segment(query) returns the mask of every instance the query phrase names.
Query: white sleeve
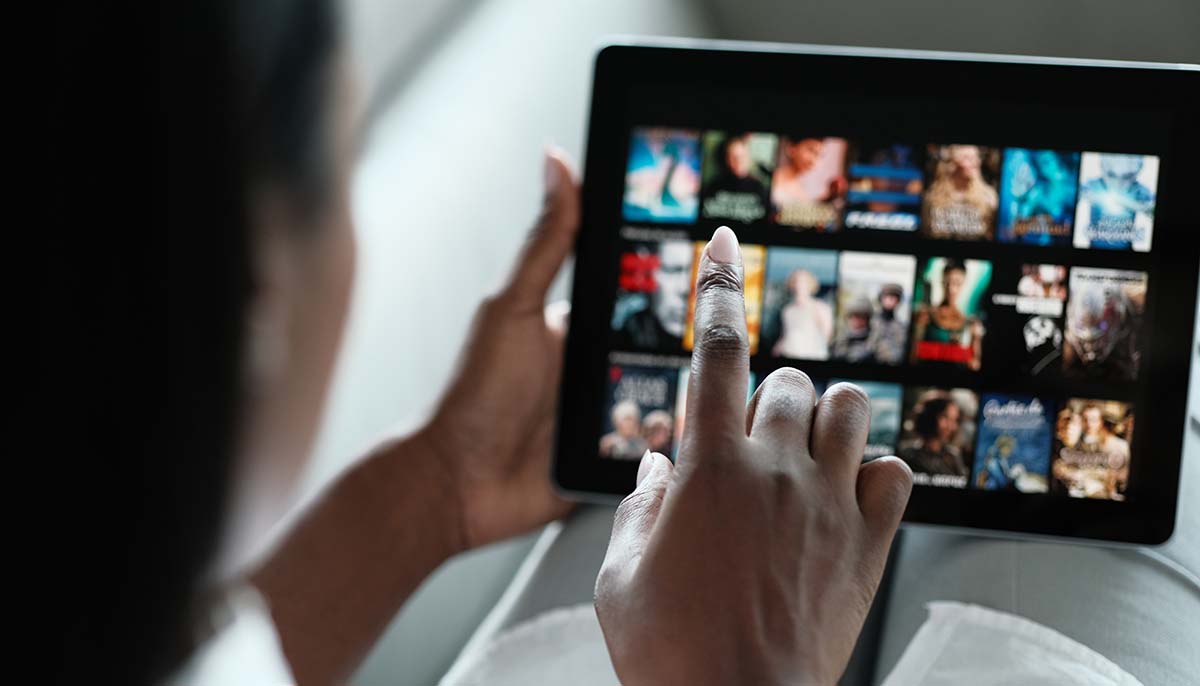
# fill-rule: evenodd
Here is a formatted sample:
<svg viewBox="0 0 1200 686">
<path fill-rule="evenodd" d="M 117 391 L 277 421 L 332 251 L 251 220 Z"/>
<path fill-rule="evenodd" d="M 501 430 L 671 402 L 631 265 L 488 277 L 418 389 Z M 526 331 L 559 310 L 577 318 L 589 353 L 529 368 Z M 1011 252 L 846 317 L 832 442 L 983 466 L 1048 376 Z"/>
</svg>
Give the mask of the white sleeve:
<svg viewBox="0 0 1200 686">
<path fill-rule="evenodd" d="M 295 683 L 283 654 L 281 645 L 265 601 L 252 587 L 243 586 L 230 593 L 216 612 L 223 615 L 219 630 L 198 648 L 185 666 L 170 682 L 172 686 L 289 686 Z"/>
</svg>

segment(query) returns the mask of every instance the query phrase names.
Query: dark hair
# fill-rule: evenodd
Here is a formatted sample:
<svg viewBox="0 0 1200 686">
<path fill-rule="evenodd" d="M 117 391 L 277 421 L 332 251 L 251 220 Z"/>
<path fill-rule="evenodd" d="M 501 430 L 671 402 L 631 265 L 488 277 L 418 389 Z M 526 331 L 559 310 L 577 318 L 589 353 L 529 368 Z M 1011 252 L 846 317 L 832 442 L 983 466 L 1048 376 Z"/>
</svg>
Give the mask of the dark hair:
<svg viewBox="0 0 1200 686">
<path fill-rule="evenodd" d="M 939 396 L 928 399 L 924 402 L 914 421 L 914 429 L 923 438 L 935 437 L 938 432 L 938 420 L 950 405 L 955 404 L 951 398 Z"/>
<path fill-rule="evenodd" d="M 966 265 L 964 260 L 957 258 L 945 258 L 943 269 L 943 275 L 951 271 L 959 271 L 966 272 Z"/>
<path fill-rule="evenodd" d="M 303 213 L 318 209 L 329 181 L 329 142 L 324 135 L 339 31 L 329 0 L 175 0 L 159 8 L 159 103 L 142 126 L 164 132 L 156 144 L 162 161 L 151 170 L 165 186 L 162 216 L 156 218 L 151 240 L 166 240 L 166 272 L 137 287 L 166 301 L 166 402 L 141 397 L 110 431 L 131 440 L 117 447 L 124 461 L 112 464 L 122 482 L 98 496 L 102 505 L 81 523 L 74 556 L 88 563 L 63 601 L 66 615 L 59 665 L 62 683 L 86 681 L 137 686 L 158 683 L 181 667 L 203 635 L 205 582 L 222 535 L 241 427 L 247 307 L 254 293 L 253 205 L 261 189 L 278 188 L 294 199 Z M 112 39 L 91 33 L 90 39 L 103 45 L 76 45 L 75 60 L 89 60 L 88 50 L 108 48 Z M 127 372 L 161 375 L 152 357 L 137 359 Z M 155 354 L 161 354 L 162 328 L 154 331 Z M 102 88 L 78 78 L 82 90 Z"/>
<path fill-rule="evenodd" d="M 736 142 L 741 141 L 748 143 L 750 133 L 745 131 L 735 131 L 729 133 L 719 144 L 716 151 L 716 160 L 718 167 L 722 174 L 727 175 L 732 175 L 733 171 L 728 162 L 728 152 L 731 145 Z"/>
</svg>

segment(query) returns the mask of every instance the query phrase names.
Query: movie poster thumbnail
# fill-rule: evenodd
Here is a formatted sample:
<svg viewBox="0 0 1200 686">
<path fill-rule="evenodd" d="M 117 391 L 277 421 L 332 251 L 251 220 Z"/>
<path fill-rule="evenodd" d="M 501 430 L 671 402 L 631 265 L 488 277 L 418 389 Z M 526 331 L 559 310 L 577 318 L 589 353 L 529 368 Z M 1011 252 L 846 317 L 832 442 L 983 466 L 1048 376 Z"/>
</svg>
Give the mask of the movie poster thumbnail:
<svg viewBox="0 0 1200 686">
<path fill-rule="evenodd" d="M 1131 381 L 1137 378 L 1141 354 L 1139 339 L 1147 291 L 1148 276 L 1145 272 L 1102 268 L 1072 267 L 1070 272 L 1063 351 L 1063 374 L 1068 378 L 1114 381 Z"/>
<path fill-rule="evenodd" d="M 923 201 L 921 234 L 932 238 L 962 240 L 989 240 L 993 238 L 999 199 L 997 189 L 1001 155 L 999 149 L 969 145 L 929 145 L 926 165 L 928 183 Z"/>
<path fill-rule="evenodd" d="M 1043 246 L 1071 244 L 1075 215 L 1080 156 L 1078 152 L 1067 152 L 1008 147 L 1005 152 L 1000 183 L 1000 200 L 997 235 L 1000 242 Z"/>
<path fill-rule="evenodd" d="M 800 229 L 812 229 L 820 231 L 835 231 L 839 228 L 848 184 L 845 175 L 845 166 L 848 144 L 844 138 L 794 137 L 785 136 L 780 141 L 778 162 L 772 182 L 771 201 L 775 223 Z"/>
<path fill-rule="evenodd" d="M 848 167 L 848 187 L 844 225 L 848 229 L 866 229 L 915 232 L 919 227 L 922 195 L 924 188 L 924 155 L 918 146 L 893 144 L 889 145 L 859 146 L 852 153 L 852 160 Z"/>
<path fill-rule="evenodd" d="M 1076 213 L 1075 248 L 1094 248 L 1148 252 L 1151 248 L 1158 180 L 1159 158 L 1154 156 L 1086 152 L 1082 155 L 1079 178 L 1079 199 Z"/>
<path fill-rule="evenodd" d="M 990 314 L 992 318 L 991 335 L 995 337 L 994 349 L 1004 351 L 1005 356 L 1013 356 L 1018 360 L 1021 372 L 1031 376 L 1056 376 L 1061 371 L 1064 334 L 1064 316 L 1068 291 L 1068 270 L 1066 266 L 1051 264 L 1023 264 L 1018 273 L 1008 273 L 1002 280 L 997 274 Z"/>
<path fill-rule="evenodd" d="M 701 171 L 701 156 L 699 130 L 642 127 L 632 130 L 630 152 L 626 172 L 623 209 L 625 220 L 637 222 L 659 222 L 690 223 L 695 221 L 698 212 Z"/>
<path fill-rule="evenodd" d="M 976 371 L 981 369 L 985 327 L 984 298 L 990 287 L 992 264 L 987 261 L 955 258 L 933 257 L 924 262 L 915 285 L 913 331 L 910 361 L 915 364 L 922 363 L 958 366 Z"/>
<path fill-rule="evenodd" d="M 701 199 L 703 217 L 749 223 L 763 219 L 769 211 L 770 183 L 776 160 L 777 137 L 773 134 L 761 133 L 709 131 L 703 137 L 704 160 Z"/>
<path fill-rule="evenodd" d="M 609 369 L 608 384 L 608 410 L 605 419 L 604 432 L 599 443 L 599 455 L 604 458 L 619 460 L 639 460 L 648 449 L 668 456 L 672 454 L 675 425 L 674 415 L 679 367 L 655 367 L 612 364 Z"/>
<path fill-rule="evenodd" d="M 740 248 L 743 265 L 743 284 L 749 352 L 752 356 L 758 349 L 762 312 L 763 286 L 766 256 L 766 247 L 759 245 L 750 245 L 742 244 Z M 694 346 L 694 321 L 696 294 L 695 286 L 698 270 L 703 253 L 707 245 L 706 240 L 693 243 L 693 257 L 688 304 L 687 319 L 683 341 L 684 349 L 691 351 Z"/>
<path fill-rule="evenodd" d="M 771 356 L 802 360 L 829 360 L 835 325 L 835 295 L 837 282 L 838 256 L 837 251 L 797 248 L 773 247 L 768 250 L 763 308 L 763 349 Z"/>
<path fill-rule="evenodd" d="M 912 303 L 912 289 L 916 268 L 916 257 L 908 255 L 852 252 L 842 252 L 839 259 L 837 289 L 837 318 L 830 358 L 855 363 L 898 365 L 904 363 Z"/>
<path fill-rule="evenodd" d="M 611 325 L 615 338 L 615 347 L 622 349 L 680 351 L 687 322 L 694 250 L 693 241 L 681 239 L 670 239 L 658 241 L 621 241 L 617 292 Z"/>
<path fill-rule="evenodd" d="M 978 407 L 978 396 L 968 389 L 948 389 L 917 387 L 905 391 L 904 417 L 897 455 L 912 468 L 914 485 L 956 488 L 966 488 L 973 459 L 975 440 L 975 418 Z"/>
<path fill-rule="evenodd" d="M 1053 408 L 1048 401 L 1033 396 L 984 393 L 982 397 L 973 475 L 971 485 L 975 489 L 1011 491 L 1026 493 L 1043 493 L 1048 491 L 1048 477 L 1054 419 Z"/>
<path fill-rule="evenodd" d="M 829 386 L 843 382 L 852 383 L 860 387 L 866 393 L 869 400 L 871 416 L 870 424 L 864 456 L 864 461 L 895 454 L 900 435 L 903 394 L 903 387 L 899 384 L 882 382 L 844 379 L 834 379 L 829 382 Z"/>
<path fill-rule="evenodd" d="M 1056 420 L 1053 462 L 1051 468 L 1051 493 L 1073 497 L 1118 500 L 1125 500 L 1131 458 L 1130 446 L 1132 439 L 1134 413 L 1132 404 L 1108 400 L 1095 400 L 1071 398 L 1059 412 Z"/>
<path fill-rule="evenodd" d="M 675 461 L 681 447 L 686 415 L 688 381 L 690 376 L 690 367 L 683 367 L 679 372 L 675 410 L 674 447 L 674 453 L 663 453 Z M 747 405 L 757 388 L 756 375 L 752 370 L 749 374 L 746 398 Z"/>
</svg>

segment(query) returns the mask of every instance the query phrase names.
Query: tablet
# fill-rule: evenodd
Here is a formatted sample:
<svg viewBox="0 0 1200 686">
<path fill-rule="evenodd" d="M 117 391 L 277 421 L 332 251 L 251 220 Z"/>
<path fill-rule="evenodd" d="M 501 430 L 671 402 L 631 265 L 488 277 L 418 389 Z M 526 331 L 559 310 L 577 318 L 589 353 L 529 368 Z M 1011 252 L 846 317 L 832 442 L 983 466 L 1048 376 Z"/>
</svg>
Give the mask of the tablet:
<svg viewBox="0 0 1200 686">
<path fill-rule="evenodd" d="M 820 390 L 840 380 L 860 384 L 872 402 L 872 421 L 864 460 L 895 453 L 913 468 L 915 485 L 904 521 L 998 532 L 1156 545 L 1170 538 L 1175 520 L 1198 289 L 1200 68 L 1193 66 L 774 45 L 669 41 L 607 45 L 596 56 L 570 331 L 566 347 L 553 479 L 563 491 L 583 497 L 617 499 L 633 489 L 639 458 L 648 447 L 674 457 L 683 427 L 698 255 L 717 226 L 729 225 L 742 243 L 752 383 L 785 365 L 806 371 Z"/>
</svg>

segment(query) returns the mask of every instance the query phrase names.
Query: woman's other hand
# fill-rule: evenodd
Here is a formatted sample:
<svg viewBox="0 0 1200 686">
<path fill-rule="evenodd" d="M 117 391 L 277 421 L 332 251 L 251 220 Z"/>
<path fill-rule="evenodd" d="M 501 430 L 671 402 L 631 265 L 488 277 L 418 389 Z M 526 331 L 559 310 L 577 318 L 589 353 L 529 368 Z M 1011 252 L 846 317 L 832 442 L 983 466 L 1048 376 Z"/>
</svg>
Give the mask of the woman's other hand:
<svg viewBox="0 0 1200 686">
<path fill-rule="evenodd" d="M 421 436 L 431 453 L 429 458 L 441 461 L 447 469 L 459 512 L 459 544 L 464 550 L 522 533 L 567 514 L 571 504 L 555 495 L 550 482 L 550 464 L 563 349 L 569 306 L 566 302 L 545 307 L 547 291 L 573 247 L 579 221 L 579 188 L 561 153 L 548 151 L 545 160 L 545 193 L 542 211 L 503 290 L 483 303 L 477 314 L 455 378 Z"/>
<path fill-rule="evenodd" d="M 890 544 L 911 490 L 911 471 L 894 456 L 861 464 L 871 414 L 865 393 L 849 383 L 832 386 L 818 401 L 809 377 L 794 369 L 780 369 L 764 379 L 747 408 L 743 400 L 749 372 L 740 250 L 732 231 L 722 227 L 707 246 L 697 275 L 696 346 L 693 353 L 685 430 L 676 466 L 662 455 L 648 453 L 639 468 L 638 485 L 617 510 L 609 549 L 596 586 L 596 608 L 615 668 L 623 684 L 834 684 L 843 672 L 881 578 Z"/>
</svg>

